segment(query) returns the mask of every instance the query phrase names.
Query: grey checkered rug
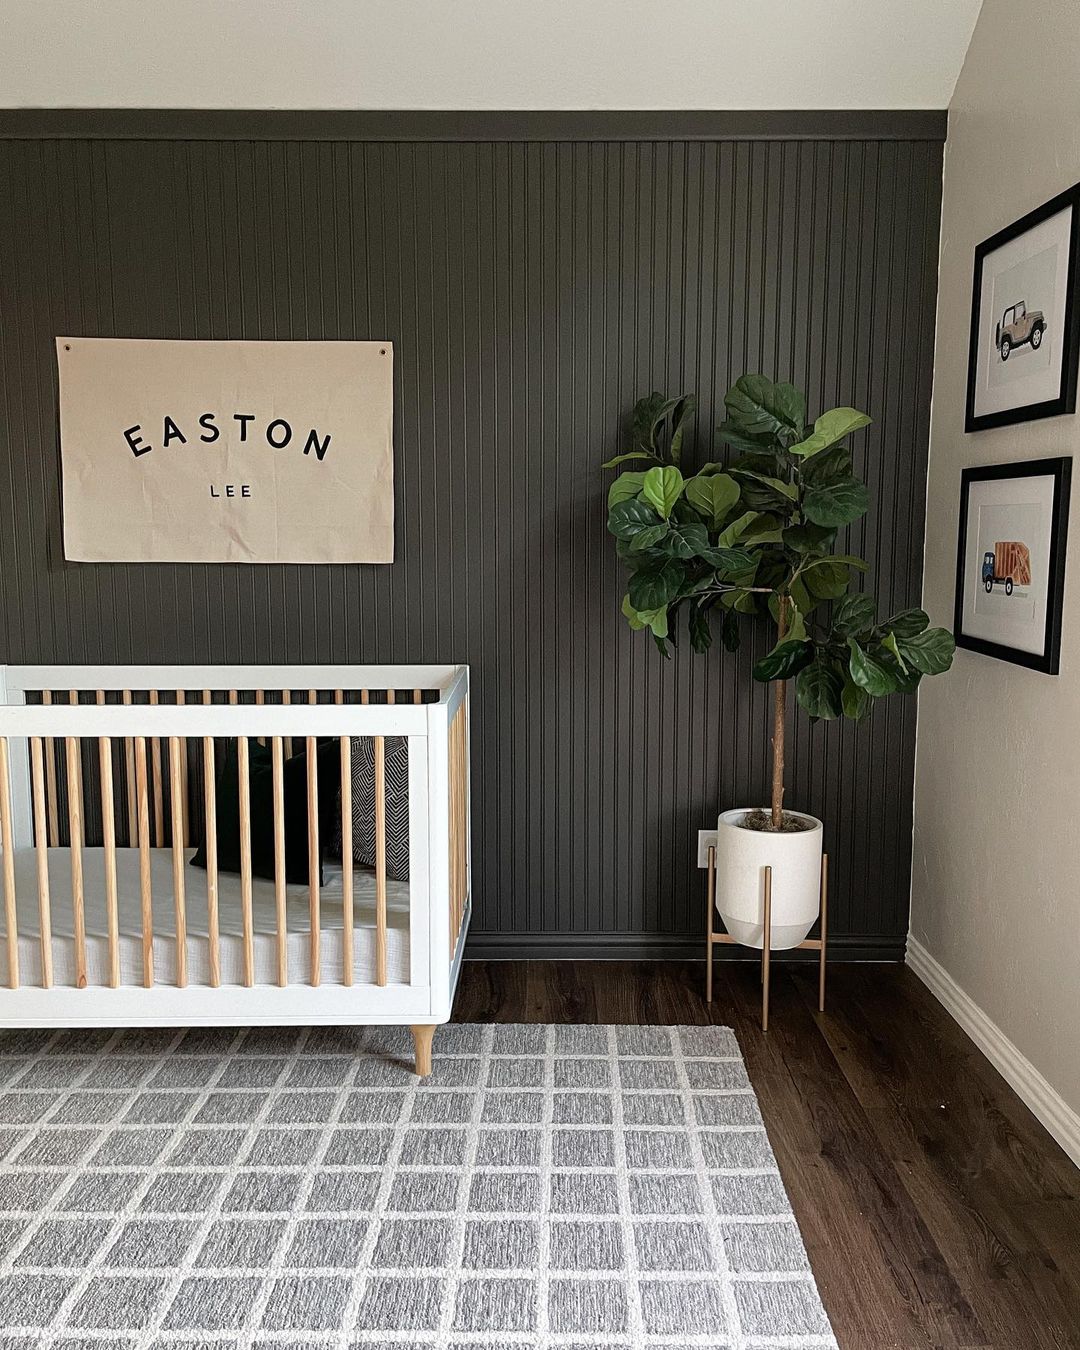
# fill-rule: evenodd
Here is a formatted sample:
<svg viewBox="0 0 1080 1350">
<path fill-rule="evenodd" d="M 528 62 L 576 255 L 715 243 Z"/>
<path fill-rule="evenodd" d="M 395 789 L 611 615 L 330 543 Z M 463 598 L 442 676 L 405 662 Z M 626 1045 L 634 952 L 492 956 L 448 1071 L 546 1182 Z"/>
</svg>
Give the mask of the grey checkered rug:
<svg viewBox="0 0 1080 1350">
<path fill-rule="evenodd" d="M 734 1036 L 724 1028 L 464 1025 L 440 1028 L 432 1079 L 420 1084 L 403 1061 L 412 1051 L 407 1031 L 367 1028 L 0 1033 L 0 1350 L 52 1346 L 83 1350 L 249 1350 L 253 1347 L 540 1348 L 835 1347 Z"/>
</svg>

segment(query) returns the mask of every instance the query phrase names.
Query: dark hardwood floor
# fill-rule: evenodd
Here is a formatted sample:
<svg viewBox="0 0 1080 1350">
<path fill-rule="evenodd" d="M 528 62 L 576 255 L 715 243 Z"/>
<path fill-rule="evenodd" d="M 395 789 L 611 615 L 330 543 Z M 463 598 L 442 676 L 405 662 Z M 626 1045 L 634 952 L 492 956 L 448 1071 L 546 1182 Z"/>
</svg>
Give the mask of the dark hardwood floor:
<svg viewBox="0 0 1080 1350">
<path fill-rule="evenodd" d="M 997 1350 L 1076 1350 L 1080 1345 L 1080 1173 L 993 1068 L 911 972 L 902 966 L 830 964 L 828 1012 L 816 1013 L 816 968 L 774 965 L 771 1029 L 760 1030 L 758 970 L 754 963 L 717 962 L 715 1003 L 703 1002 L 703 965 L 689 963 L 477 962 L 464 965 L 454 1020 L 684 1024 L 720 1023 L 735 1028 L 823 1298 L 842 1350 L 992 1347 Z"/>
</svg>

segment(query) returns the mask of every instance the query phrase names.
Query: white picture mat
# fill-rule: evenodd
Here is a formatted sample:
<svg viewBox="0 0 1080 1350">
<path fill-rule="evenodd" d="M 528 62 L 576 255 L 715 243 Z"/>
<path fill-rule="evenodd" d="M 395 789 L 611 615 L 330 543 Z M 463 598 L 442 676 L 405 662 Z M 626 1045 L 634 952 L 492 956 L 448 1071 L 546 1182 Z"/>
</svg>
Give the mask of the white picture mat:
<svg viewBox="0 0 1080 1350">
<path fill-rule="evenodd" d="M 65 557 L 77 561 L 358 563 L 393 561 L 393 351 L 390 342 L 253 342 L 58 338 Z M 172 435 L 166 416 L 185 439 Z M 199 419 L 213 413 L 209 427 Z"/>
<path fill-rule="evenodd" d="M 1052 474 L 1035 476 L 972 481 L 968 490 L 961 625 L 962 634 L 1038 655 L 1044 654 L 1055 480 Z M 1032 581 L 1030 587 L 1016 587 L 1010 597 L 999 584 L 987 595 L 981 576 L 982 558 L 1000 539 L 1027 543 L 1030 553 Z"/>
<path fill-rule="evenodd" d="M 976 417 L 1056 399 L 1060 395 L 1062 354 L 1065 342 L 1065 310 L 1068 286 L 1069 245 L 1074 210 L 1070 204 L 1043 222 L 982 257 L 974 410 Z M 1043 309 L 1047 325 L 1039 353 L 1033 353 L 1029 346 L 1015 349 L 1007 363 L 1001 363 L 995 342 L 995 328 L 1005 305 L 1024 301 L 1029 309 Z M 1003 293 L 995 294 L 996 282 L 1003 276 L 1054 249 L 1053 294 L 1048 302 L 1033 295 L 1016 295 L 1006 300 Z M 1008 367 L 1019 357 L 1036 359 L 1017 364 L 1023 373 L 1002 378 L 1001 366 Z"/>
</svg>

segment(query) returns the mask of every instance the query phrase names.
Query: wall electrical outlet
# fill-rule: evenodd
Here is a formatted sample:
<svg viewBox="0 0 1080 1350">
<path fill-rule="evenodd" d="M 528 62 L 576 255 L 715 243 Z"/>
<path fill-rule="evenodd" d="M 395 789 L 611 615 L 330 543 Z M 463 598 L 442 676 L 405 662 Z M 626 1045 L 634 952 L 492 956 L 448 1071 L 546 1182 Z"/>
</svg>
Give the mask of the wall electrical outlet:
<svg viewBox="0 0 1080 1350">
<path fill-rule="evenodd" d="M 716 846 L 718 835 L 716 829 L 712 830 L 699 830 L 697 838 L 697 866 L 702 869 L 708 868 L 708 848 Z"/>
</svg>

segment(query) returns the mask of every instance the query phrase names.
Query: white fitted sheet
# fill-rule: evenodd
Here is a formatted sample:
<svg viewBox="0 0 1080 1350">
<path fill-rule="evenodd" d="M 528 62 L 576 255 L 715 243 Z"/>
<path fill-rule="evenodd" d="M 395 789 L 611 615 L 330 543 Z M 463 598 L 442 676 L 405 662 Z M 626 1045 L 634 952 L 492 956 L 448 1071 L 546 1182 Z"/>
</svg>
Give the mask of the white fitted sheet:
<svg viewBox="0 0 1080 1350">
<path fill-rule="evenodd" d="M 142 937 L 139 850 L 117 848 L 120 972 L 122 985 L 142 985 Z M 48 849 L 54 984 L 75 984 L 75 944 L 69 848 Z M 91 985 L 108 984 L 108 957 L 104 849 L 82 849 L 87 976 Z M 151 848 L 155 983 L 175 984 L 176 952 L 172 849 Z M 22 848 L 15 856 L 19 956 L 23 983 L 33 985 L 42 982 L 36 851 Z M 209 984 L 207 873 L 191 865 L 194 849 L 185 850 L 185 883 L 188 984 Z M 343 984 L 342 863 L 326 862 L 320 896 L 321 983 Z M 243 984 L 243 952 L 239 875 L 219 872 L 219 958 L 222 984 Z M 354 864 L 354 983 L 373 983 L 375 966 L 375 877 L 372 871 Z M 255 983 L 277 984 L 276 904 L 273 880 L 255 877 L 252 883 Z M 409 982 L 409 883 L 387 880 L 387 976 L 391 983 Z M 310 980 L 309 886 L 292 884 L 286 889 L 288 983 L 305 984 Z"/>
</svg>

